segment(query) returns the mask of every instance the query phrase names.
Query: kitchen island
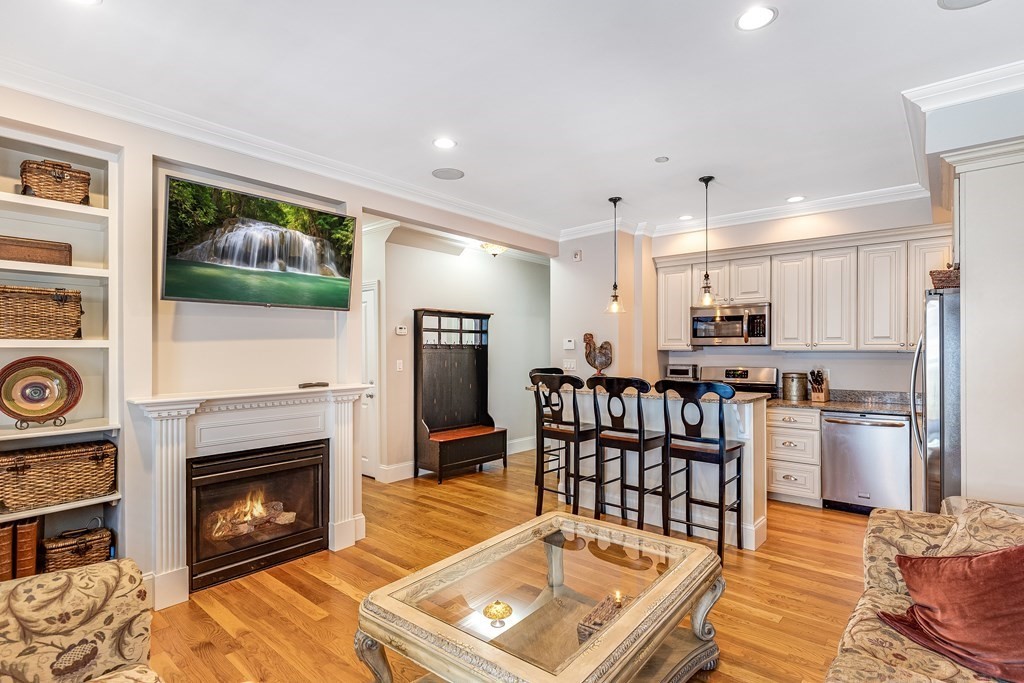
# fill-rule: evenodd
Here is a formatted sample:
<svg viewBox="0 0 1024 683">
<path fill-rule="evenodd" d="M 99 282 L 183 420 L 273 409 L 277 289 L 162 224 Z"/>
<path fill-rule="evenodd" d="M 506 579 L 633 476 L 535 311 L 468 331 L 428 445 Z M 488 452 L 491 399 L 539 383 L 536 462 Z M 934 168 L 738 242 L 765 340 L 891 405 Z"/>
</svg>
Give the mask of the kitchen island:
<svg viewBox="0 0 1024 683">
<path fill-rule="evenodd" d="M 743 442 L 743 531 L 745 549 L 756 549 L 767 537 L 766 445 L 766 405 L 770 396 L 765 393 L 737 392 L 734 398 L 724 401 L 726 438 Z M 717 499 L 717 466 L 693 462 L 693 497 L 708 500 Z M 653 392 L 641 397 L 646 428 L 658 431 L 663 429 L 663 397 Z M 703 436 L 716 436 L 718 421 L 718 397 L 710 393 L 701 401 L 704 412 Z M 583 389 L 577 392 L 581 421 L 594 423 L 593 390 Z M 660 525 L 661 515 L 660 497 L 647 495 L 645 514 L 647 524 Z M 693 505 L 693 522 L 716 525 L 718 516 L 714 510 Z M 592 511 L 595 499 L 593 482 L 582 482 L 581 487 L 580 506 Z M 612 485 L 606 488 L 608 511 L 614 515 L 618 513 L 618 486 Z M 636 481 L 638 462 L 636 455 L 627 453 L 625 458 L 628 481 Z M 726 543 L 736 545 L 735 514 L 726 514 Z M 673 501 L 672 518 L 685 519 L 685 496 Z M 676 431 L 681 430 L 679 414 L 681 401 L 673 395 L 670 401 Z M 653 469 L 647 473 L 647 486 L 659 484 L 661 474 L 660 469 Z M 613 479 L 618 476 L 619 462 L 608 464 L 606 478 Z M 583 475 L 593 474 L 594 460 L 590 459 L 582 464 Z M 715 532 L 694 528 L 694 535 L 715 539 Z M 593 454 L 595 445 L 593 441 L 583 444 L 581 455 Z M 675 491 L 685 488 L 685 475 L 677 475 Z M 636 493 L 627 492 L 627 505 L 636 508 Z M 646 454 L 648 465 L 661 457 L 660 451 Z M 605 407 L 608 396 L 601 390 L 597 398 Z M 628 415 L 634 412 L 635 401 L 627 400 Z M 685 533 L 684 525 L 673 523 L 673 531 Z M 571 407 L 571 394 L 562 393 L 567 405 Z M 729 477 L 734 475 L 735 462 L 729 465 Z M 730 484 L 728 500 L 732 499 L 734 484 Z M 614 449 L 608 449 L 609 458 L 617 455 Z M 635 420 L 626 423 L 635 426 Z M 679 469 L 680 461 L 673 469 Z"/>
</svg>

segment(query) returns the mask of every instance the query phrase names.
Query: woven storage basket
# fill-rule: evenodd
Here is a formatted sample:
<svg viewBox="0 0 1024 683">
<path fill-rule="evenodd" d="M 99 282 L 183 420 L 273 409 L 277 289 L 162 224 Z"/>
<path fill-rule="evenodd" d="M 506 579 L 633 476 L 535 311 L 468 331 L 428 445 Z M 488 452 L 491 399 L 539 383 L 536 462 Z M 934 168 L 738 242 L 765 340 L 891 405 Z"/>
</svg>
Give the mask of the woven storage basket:
<svg viewBox="0 0 1024 683">
<path fill-rule="evenodd" d="M 945 270 L 936 270 L 930 271 L 930 276 L 934 289 L 953 288 L 960 288 L 960 270 L 958 265 Z"/>
<path fill-rule="evenodd" d="M 23 195 L 32 195 L 42 198 L 84 205 L 88 205 L 90 201 L 89 193 L 90 177 L 89 172 L 73 168 L 70 164 L 53 161 L 24 160 L 20 166 L 20 172 Z"/>
<path fill-rule="evenodd" d="M 106 495 L 115 491 L 115 468 L 117 448 L 112 442 L 99 441 L 76 444 L 18 450 L 0 454 L 0 513 L 28 510 Z"/>
<path fill-rule="evenodd" d="M 42 572 L 48 572 L 71 569 L 86 565 L 110 560 L 110 550 L 112 543 L 112 535 L 109 529 L 103 527 L 96 529 L 82 529 L 67 531 L 54 538 L 44 539 L 41 544 Z"/>
<path fill-rule="evenodd" d="M 0 338 L 15 339 L 81 339 L 82 296 L 80 291 L 60 288 L 49 289 L 0 285 Z"/>
</svg>

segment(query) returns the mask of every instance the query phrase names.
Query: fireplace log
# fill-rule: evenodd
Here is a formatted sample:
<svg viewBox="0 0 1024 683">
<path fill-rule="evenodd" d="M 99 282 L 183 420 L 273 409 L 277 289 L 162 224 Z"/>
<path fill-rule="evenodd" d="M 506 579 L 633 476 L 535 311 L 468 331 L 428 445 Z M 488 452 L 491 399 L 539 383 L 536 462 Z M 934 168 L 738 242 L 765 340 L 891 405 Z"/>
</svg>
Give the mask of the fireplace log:
<svg viewBox="0 0 1024 683">
<path fill-rule="evenodd" d="M 282 525 L 286 525 L 294 523 L 296 519 L 297 513 L 295 512 L 283 512 L 277 515 L 273 521 L 275 524 Z"/>
</svg>

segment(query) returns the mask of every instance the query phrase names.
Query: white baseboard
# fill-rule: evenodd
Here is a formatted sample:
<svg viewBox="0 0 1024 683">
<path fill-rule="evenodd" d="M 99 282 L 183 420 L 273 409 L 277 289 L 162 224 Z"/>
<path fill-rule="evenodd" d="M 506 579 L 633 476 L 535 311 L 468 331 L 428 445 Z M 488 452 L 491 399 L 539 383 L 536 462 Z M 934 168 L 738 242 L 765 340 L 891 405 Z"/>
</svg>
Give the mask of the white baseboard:
<svg viewBox="0 0 1024 683">
<path fill-rule="evenodd" d="M 188 601 L 189 595 L 189 567 L 184 567 L 153 576 L 153 598 L 154 608 L 158 610 Z"/>
<path fill-rule="evenodd" d="M 778 493 L 767 492 L 767 499 L 783 502 L 802 505 L 819 508 L 823 507 L 822 499 L 809 498 Z"/>
<path fill-rule="evenodd" d="M 378 466 L 376 480 L 381 483 L 392 483 L 414 477 L 414 463 L 411 461 L 390 465 L 382 465 Z"/>
<path fill-rule="evenodd" d="M 155 589 L 155 576 L 153 572 L 145 572 L 142 576 L 142 584 L 146 592 L 147 596 L 145 601 L 147 608 L 154 609 Z"/>
<path fill-rule="evenodd" d="M 352 518 L 339 522 L 328 524 L 329 538 L 329 549 L 332 551 L 340 550 L 354 545 L 356 541 L 365 536 L 365 519 L 361 513 Z M 362 535 L 360 537 L 360 528 Z"/>
<path fill-rule="evenodd" d="M 533 436 L 510 440 L 507 443 L 507 452 L 509 455 L 536 450 L 536 437 Z"/>
</svg>

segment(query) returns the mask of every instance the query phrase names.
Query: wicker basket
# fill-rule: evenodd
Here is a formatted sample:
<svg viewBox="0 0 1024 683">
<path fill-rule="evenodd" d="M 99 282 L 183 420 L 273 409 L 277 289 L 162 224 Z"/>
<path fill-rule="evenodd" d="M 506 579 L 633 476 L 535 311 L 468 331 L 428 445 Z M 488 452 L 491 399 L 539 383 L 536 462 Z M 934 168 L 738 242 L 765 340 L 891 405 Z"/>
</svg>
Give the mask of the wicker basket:
<svg viewBox="0 0 1024 683">
<path fill-rule="evenodd" d="M 24 160 L 20 166 L 20 171 L 23 195 L 31 195 L 46 199 L 84 205 L 88 205 L 90 201 L 89 191 L 90 179 L 89 172 L 73 168 L 70 164 L 53 161 Z"/>
<path fill-rule="evenodd" d="M 23 511 L 106 495 L 115 491 L 116 444 L 104 441 L 17 450 L 0 454 L 0 513 Z"/>
<path fill-rule="evenodd" d="M 944 270 L 936 270 L 930 271 L 930 275 L 934 289 L 953 288 L 960 288 L 960 274 L 959 263 Z"/>
<path fill-rule="evenodd" d="M 0 285 L 0 338 L 15 339 L 78 339 L 82 338 L 81 317 L 83 313 L 81 292 L 77 290 L 36 288 Z"/>
<path fill-rule="evenodd" d="M 95 529 L 79 529 L 64 532 L 57 537 L 44 539 L 41 544 L 42 566 L 41 571 L 48 572 L 71 569 L 90 564 L 102 562 L 110 559 L 110 550 L 112 543 L 112 535 L 109 529 L 103 527 Z"/>
</svg>

